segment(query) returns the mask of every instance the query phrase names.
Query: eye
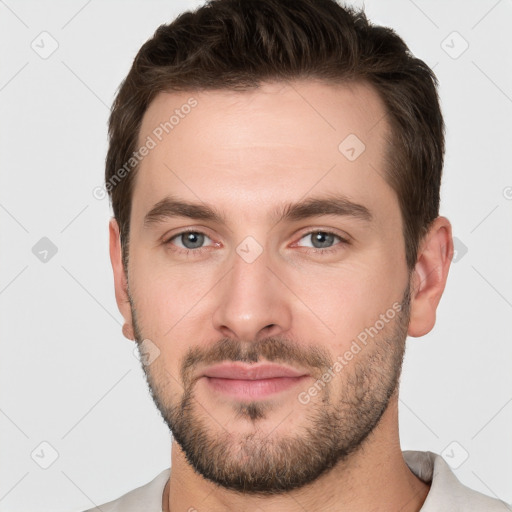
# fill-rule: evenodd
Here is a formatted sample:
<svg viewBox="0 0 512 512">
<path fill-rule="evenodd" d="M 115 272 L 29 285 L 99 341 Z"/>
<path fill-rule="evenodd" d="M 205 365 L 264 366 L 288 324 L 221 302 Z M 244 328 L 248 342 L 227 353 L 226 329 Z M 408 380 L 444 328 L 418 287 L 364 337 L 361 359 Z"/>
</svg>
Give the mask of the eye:
<svg viewBox="0 0 512 512">
<path fill-rule="evenodd" d="M 190 254 L 198 254 L 216 244 L 206 234 L 199 231 L 189 230 L 174 235 L 163 243 L 165 245 L 172 246 L 171 249 L 179 253 Z M 323 254 L 336 251 L 341 248 L 336 247 L 341 245 L 350 244 L 348 240 L 334 233 L 324 230 L 316 230 L 303 234 L 299 241 L 294 245 L 299 247 L 310 248 L 312 252 Z M 300 242 L 309 239 L 309 244 Z"/>
<path fill-rule="evenodd" d="M 336 234 L 328 231 L 318 230 L 312 231 L 303 235 L 300 240 L 310 240 L 310 245 L 302 245 L 300 241 L 296 244 L 301 247 L 309 247 L 316 250 L 313 252 L 330 252 L 336 250 L 336 245 L 345 244 L 349 243 L 347 240 Z"/>
<path fill-rule="evenodd" d="M 207 235 L 201 232 L 197 231 L 185 231 L 175 235 L 169 239 L 164 243 L 167 245 L 173 245 L 181 249 L 186 252 L 192 251 L 197 252 L 196 250 L 206 248 L 202 246 L 207 240 L 212 241 Z"/>
</svg>

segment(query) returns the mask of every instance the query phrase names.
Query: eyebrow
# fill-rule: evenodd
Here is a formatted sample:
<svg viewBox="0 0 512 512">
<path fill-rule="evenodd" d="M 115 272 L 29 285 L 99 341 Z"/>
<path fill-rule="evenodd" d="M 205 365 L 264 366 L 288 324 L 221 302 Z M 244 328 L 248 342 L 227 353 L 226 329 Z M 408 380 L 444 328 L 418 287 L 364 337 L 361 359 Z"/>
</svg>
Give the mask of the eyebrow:
<svg viewBox="0 0 512 512">
<path fill-rule="evenodd" d="M 372 215 L 369 209 L 342 196 L 313 197 L 294 203 L 287 203 L 274 210 L 272 218 L 278 223 L 284 221 L 297 221 L 312 217 L 325 215 L 348 216 L 368 222 L 372 221 Z M 203 203 L 192 203 L 171 196 L 167 196 L 154 205 L 144 218 L 144 227 L 147 228 L 171 218 L 182 217 L 198 220 L 214 222 L 220 224 L 227 224 L 224 215 L 212 207 Z"/>
</svg>

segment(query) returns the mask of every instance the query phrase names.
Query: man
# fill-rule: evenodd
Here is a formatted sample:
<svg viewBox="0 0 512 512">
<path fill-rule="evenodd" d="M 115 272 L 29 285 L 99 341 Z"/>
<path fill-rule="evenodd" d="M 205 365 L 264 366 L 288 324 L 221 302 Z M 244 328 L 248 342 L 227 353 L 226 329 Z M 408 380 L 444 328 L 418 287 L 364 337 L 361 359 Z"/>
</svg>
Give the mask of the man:
<svg viewBox="0 0 512 512">
<path fill-rule="evenodd" d="M 331 0 L 216 0 L 161 27 L 141 49 L 116 98 L 110 121 L 106 181 L 115 214 L 110 224 L 110 250 L 118 306 L 124 318 L 123 335 L 136 341 L 153 399 L 174 437 L 170 467 L 148 484 L 98 508 L 104 511 L 398 511 L 510 511 L 504 503 L 463 487 L 440 456 L 429 452 L 401 452 L 398 430 L 398 388 L 406 337 L 423 336 L 432 329 L 453 253 L 450 222 L 439 214 L 439 192 L 444 150 L 444 127 L 432 70 L 411 55 L 403 41 L 390 29 L 369 25 L 363 13 L 343 8 Z"/>
</svg>

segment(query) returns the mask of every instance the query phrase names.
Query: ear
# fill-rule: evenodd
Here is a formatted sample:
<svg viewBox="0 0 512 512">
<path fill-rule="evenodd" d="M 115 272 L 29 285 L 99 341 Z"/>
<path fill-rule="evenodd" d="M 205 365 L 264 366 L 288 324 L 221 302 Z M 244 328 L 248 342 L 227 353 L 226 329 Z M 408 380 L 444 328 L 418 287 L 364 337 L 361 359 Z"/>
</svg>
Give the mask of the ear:
<svg viewBox="0 0 512 512">
<path fill-rule="evenodd" d="M 430 332 L 436 321 L 436 310 L 444 290 L 453 254 L 453 245 L 451 223 L 444 217 L 437 217 L 433 222 L 428 232 L 424 237 L 419 247 L 416 265 L 412 277 L 410 320 L 408 334 L 413 337 L 420 337 Z"/>
<path fill-rule="evenodd" d="M 123 335 L 130 340 L 135 340 L 130 303 L 129 302 L 127 277 L 122 262 L 122 254 L 119 227 L 115 218 L 111 218 L 109 225 L 109 236 L 110 258 L 113 270 L 116 302 L 125 322 L 122 329 Z"/>
</svg>

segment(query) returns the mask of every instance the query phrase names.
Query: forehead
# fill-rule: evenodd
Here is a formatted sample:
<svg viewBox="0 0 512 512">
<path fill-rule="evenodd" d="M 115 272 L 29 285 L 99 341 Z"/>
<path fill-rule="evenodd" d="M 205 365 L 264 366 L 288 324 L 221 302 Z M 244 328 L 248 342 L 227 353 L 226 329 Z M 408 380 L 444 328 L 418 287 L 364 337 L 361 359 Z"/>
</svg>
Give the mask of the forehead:
<svg viewBox="0 0 512 512">
<path fill-rule="evenodd" d="M 159 93 L 151 103 L 143 117 L 139 138 L 140 143 L 145 135 L 151 134 L 158 139 L 171 134 L 176 141 L 187 133 L 186 129 L 193 119 L 195 132 L 206 137 L 200 140 L 203 146 L 215 141 L 217 135 L 224 138 L 224 146 L 230 142 L 234 146 L 248 142 L 254 145 L 261 143 L 267 145 L 271 142 L 282 146 L 288 142 L 294 144 L 298 137 L 307 135 L 312 144 L 327 137 L 335 142 L 349 130 L 369 142 L 388 128 L 385 118 L 386 110 L 377 92 L 369 84 L 358 82 L 348 82 L 334 85 L 312 80 L 291 82 L 264 83 L 256 88 L 242 91 L 222 90 Z M 299 118 L 302 123 L 295 123 Z"/>
<path fill-rule="evenodd" d="M 316 193 L 341 187 L 347 195 L 360 194 L 363 199 L 376 187 L 390 189 L 383 179 L 389 132 L 385 108 L 379 96 L 370 85 L 359 83 L 332 85 L 314 81 L 298 81 L 289 83 L 266 83 L 255 89 L 244 91 L 221 90 L 160 93 L 152 102 L 144 115 L 139 136 L 139 146 L 152 146 L 140 163 L 134 186 L 134 211 L 147 209 L 164 197 L 166 192 L 201 200 L 212 199 L 213 191 L 218 201 L 228 205 L 245 196 L 246 204 L 262 205 L 283 199 L 296 200 L 314 188 Z"/>
</svg>

